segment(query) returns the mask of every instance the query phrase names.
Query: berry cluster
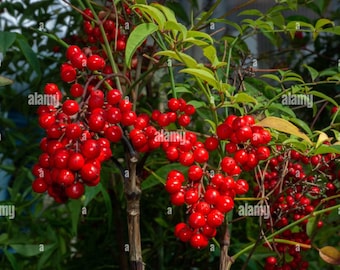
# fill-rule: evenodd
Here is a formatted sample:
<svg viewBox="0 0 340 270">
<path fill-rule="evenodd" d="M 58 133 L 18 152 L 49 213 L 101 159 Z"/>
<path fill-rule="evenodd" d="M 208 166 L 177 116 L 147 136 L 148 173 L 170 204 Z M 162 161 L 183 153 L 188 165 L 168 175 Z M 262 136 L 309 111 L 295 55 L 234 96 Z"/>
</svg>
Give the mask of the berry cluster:
<svg viewBox="0 0 340 270">
<path fill-rule="evenodd" d="M 276 146 L 276 155 L 268 160 L 269 167 L 255 176 L 258 180 L 263 179 L 263 185 L 260 187 L 256 185 L 254 191 L 256 196 L 262 196 L 270 192 L 269 201 L 271 217 L 266 223 L 268 230 L 279 229 L 286 226 L 291 222 L 299 220 L 314 211 L 316 207 L 320 206 L 321 200 L 326 196 L 333 196 L 339 192 L 338 186 L 339 176 L 335 174 L 337 169 L 336 164 L 337 155 L 332 154 L 316 155 L 309 157 L 294 150 L 280 146 Z M 275 249 L 280 253 L 280 259 L 278 260 L 274 257 L 267 258 L 265 269 L 308 269 L 308 262 L 304 260 L 300 252 L 305 249 L 302 247 L 297 249 L 295 246 L 279 243 L 275 243 Z M 308 219 L 305 219 L 298 225 L 299 231 L 295 231 L 287 230 L 276 237 L 304 244 L 311 244 L 310 235 L 307 234 L 307 227 Z M 321 207 L 329 207 L 336 204 L 336 200 L 329 200 Z M 316 223 L 317 228 L 321 228 L 323 225 L 322 219 Z M 260 191 L 263 189 L 264 194 Z"/>
<path fill-rule="evenodd" d="M 176 225 L 175 230 L 175 236 L 184 242 L 188 242 L 195 248 L 201 249 L 207 246 L 210 239 L 216 235 L 217 228 L 224 222 L 225 214 L 234 209 L 234 199 L 236 195 L 242 195 L 248 192 L 249 186 L 246 180 L 242 179 L 236 179 L 244 169 L 248 170 L 256 166 L 260 160 L 264 160 L 268 158 L 270 153 L 269 148 L 263 145 L 270 141 L 271 137 L 270 133 L 261 127 L 255 125 L 255 121 L 253 117 L 248 115 L 241 117 L 231 115 L 225 119 L 225 121 L 217 127 L 217 137 L 212 136 L 207 138 L 204 143 L 197 141 L 196 135 L 191 132 L 186 132 L 182 144 L 173 144 L 169 143 L 163 148 L 169 161 L 178 161 L 184 166 L 188 166 L 188 179 L 186 180 L 184 174 L 179 171 L 175 170 L 170 171 L 166 180 L 165 188 L 170 195 L 171 203 L 176 206 L 180 206 L 186 204 L 188 209 L 188 224 L 182 222 Z M 221 142 L 226 143 L 226 152 L 232 156 L 226 156 L 221 160 L 220 167 L 220 172 L 216 173 L 212 170 L 207 169 L 209 157 L 209 152 L 217 150 Z M 170 101 L 174 102 L 174 99 L 169 101 L 169 107 L 171 107 Z"/>
<path fill-rule="evenodd" d="M 32 184 L 34 192 L 42 193 L 46 192 L 58 202 L 64 202 L 69 198 L 76 199 L 82 196 L 84 192 L 84 185 L 93 186 L 99 183 L 102 163 L 112 157 L 111 143 L 116 143 L 125 137 L 124 130 L 133 129 L 129 136 L 136 150 L 144 151 L 143 140 L 136 129 L 143 130 L 152 137 L 151 133 L 156 131 L 148 127 L 149 117 L 143 115 L 137 116 L 128 97 L 124 97 L 121 89 L 116 89 L 112 67 L 108 64 L 107 53 L 102 48 L 104 40 L 99 27 L 94 19 L 94 15 L 89 8 L 83 11 L 85 37 L 77 39 L 85 44 L 82 48 L 77 45 L 71 45 L 67 48 L 66 55 L 67 62 L 62 64 L 60 70 L 60 79 L 69 86 L 67 93 L 63 93 L 55 83 L 48 83 L 44 89 L 44 94 L 54 96 L 56 103 L 52 105 L 43 105 L 38 108 L 39 124 L 45 131 L 46 137 L 41 140 L 40 147 L 43 153 L 40 155 L 38 163 L 33 166 L 32 172 L 36 178 Z M 121 13 L 109 13 L 100 11 L 97 15 L 103 25 L 106 37 L 112 50 L 116 54 L 117 65 L 121 64 L 124 58 L 125 43 L 131 30 L 133 15 L 127 4 L 122 4 Z M 122 75 L 123 82 L 127 80 L 130 74 Z M 132 69 L 136 67 L 136 58 L 132 62 Z M 117 19 L 120 24 L 115 24 Z"/>
</svg>

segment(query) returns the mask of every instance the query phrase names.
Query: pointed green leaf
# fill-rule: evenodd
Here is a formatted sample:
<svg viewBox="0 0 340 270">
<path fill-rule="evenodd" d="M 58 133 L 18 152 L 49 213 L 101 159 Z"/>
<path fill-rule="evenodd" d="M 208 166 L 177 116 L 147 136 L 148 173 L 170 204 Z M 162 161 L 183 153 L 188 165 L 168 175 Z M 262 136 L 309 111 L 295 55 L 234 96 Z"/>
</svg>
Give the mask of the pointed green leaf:
<svg viewBox="0 0 340 270">
<path fill-rule="evenodd" d="M 197 63 L 195 59 L 188 55 L 184 53 L 167 50 L 168 51 L 161 51 L 156 53 L 155 55 L 158 56 L 167 56 L 180 62 L 185 64 L 187 67 L 194 68 L 197 66 Z"/>
<path fill-rule="evenodd" d="M 334 26 L 334 22 L 331 21 L 331 20 L 324 18 L 322 18 L 318 20 L 315 25 L 315 29 L 318 30 L 322 29 L 325 25 L 327 25 L 332 24 L 330 25 Z"/>
<path fill-rule="evenodd" d="M 72 231 L 73 235 L 77 235 L 78 222 L 81 214 L 81 204 L 82 204 L 80 200 L 71 200 L 68 204 L 70 212 L 71 219 Z"/>
<path fill-rule="evenodd" d="M 218 59 L 216 50 L 214 46 L 211 45 L 206 47 L 203 50 L 204 56 L 208 58 L 211 63 L 213 67 L 215 67 L 220 63 Z"/>
<path fill-rule="evenodd" d="M 309 94 L 311 94 L 315 96 L 319 97 L 330 102 L 331 103 L 335 106 L 337 107 L 339 106 L 335 100 L 328 96 L 320 92 L 316 91 L 310 91 Z"/>
<path fill-rule="evenodd" d="M 178 41 L 187 38 L 187 30 L 185 26 L 179 23 L 171 21 L 167 21 L 164 26 L 164 30 L 171 30 L 173 33 L 174 38 L 176 38 L 178 31 L 180 34 L 177 38 Z"/>
<path fill-rule="evenodd" d="M 312 151 L 313 156 L 314 155 L 321 154 L 333 153 L 340 154 L 340 145 L 332 145 L 328 146 L 328 145 L 323 144 L 321 145 L 314 151 Z"/>
<path fill-rule="evenodd" d="M 278 82 L 281 82 L 281 79 L 277 76 L 273 74 L 265 74 L 260 76 L 263 78 L 266 78 L 274 80 Z"/>
<path fill-rule="evenodd" d="M 252 103 L 257 104 L 257 100 L 251 96 L 246 93 L 242 92 L 241 93 L 237 93 L 234 97 L 234 100 L 233 101 L 237 103 Z"/>
<path fill-rule="evenodd" d="M 326 28 L 321 31 L 323 32 L 327 32 L 332 33 L 338 35 L 340 35 L 340 26 L 333 26 L 335 27 Z"/>
<path fill-rule="evenodd" d="M 317 78 L 319 74 L 317 70 L 312 67 L 307 65 L 307 64 L 302 65 L 308 70 L 311 76 L 313 82 L 314 82 L 316 78 Z"/>
<path fill-rule="evenodd" d="M 131 65 L 131 60 L 134 54 L 138 48 L 144 42 L 148 36 L 157 31 L 158 27 L 153 23 L 145 23 L 137 26 L 131 33 L 128 38 L 126 46 L 125 55 L 125 62 L 126 64 L 130 69 Z"/>
<path fill-rule="evenodd" d="M 202 32 L 192 30 L 187 32 L 187 37 L 191 37 L 196 38 L 196 39 L 201 38 L 207 41 L 209 41 L 210 44 L 213 44 L 213 40 L 211 36 L 209 34 Z"/>
<path fill-rule="evenodd" d="M 256 9 L 249 9 L 245 10 L 239 13 L 238 16 L 259 16 L 259 17 L 263 16 L 263 14 L 260 10 Z"/>
<path fill-rule="evenodd" d="M 0 87 L 3 86 L 8 85 L 13 83 L 13 81 L 5 77 L 1 76 L 0 77 Z"/>
<path fill-rule="evenodd" d="M 6 52 L 14 42 L 16 39 L 16 33 L 10 32 L 0 32 L 0 53 L 1 51 L 4 55 Z"/>
<path fill-rule="evenodd" d="M 308 217 L 308 222 L 306 226 L 306 232 L 309 237 L 311 237 L 316 227 L 316 223 L 317 221 L 316 217 L 310 217 L 309 219 Z"/>
<path fill-rule="evenodd" d="M 40 79 L 41 75 L 41 70 L 39 61 L 37 57 L 37 54 L 33 51 L 31 47 L 27 42 L 24 36 L 17 34 L 17 38 L 16 41 L 21 51 L 32 68 L 37 74 Z"/>
<path fill-rule="evenodd" d="M 157 8 L 163 12 L 165 16 L 167 21 L 169 21 L 177 23 L 177 20 L 175 15 L 173 11 L 169 8 L 163 5 L 156 3 L 152 3 L 151 6 L 153 6 Z"/>
<path fill-rule="evenodd" d="M 39 254 L 43 251 L 40 250 L 40 244 L 11 244 L 10 246 L 19 254 L 23 256 L 29 257 L 38 255 Z M 44 250 L 46 250 L 50 249 L 54 247 L 54 244 L 43 244 Z"/>
<path fill-rule="evenodd" d="M 137 8 L 145 15 L 143 16 L 147 15 L 151 22 L 153 21 L 157 22 L 159 29 L 162 30 L 164 29 L 164 24 L 165 26 L 166 19 L 163 13 L 158 9 L 154 7 L 149 5 L 137 4 L 135 5 L 134 5 L 131 7 L 135 9 Z"/>
<path fill-rule="evenodd" d="M 215 78 L 211 73 L 206 70 L 195 68 L 187 68 L 181 70 L 180 73 L 187 73 L 192 75 L 198 78 L 203 81 L 205 81 L 212 86 L 217 89 L 219 88 L 219 85 Z"/>
</svg>

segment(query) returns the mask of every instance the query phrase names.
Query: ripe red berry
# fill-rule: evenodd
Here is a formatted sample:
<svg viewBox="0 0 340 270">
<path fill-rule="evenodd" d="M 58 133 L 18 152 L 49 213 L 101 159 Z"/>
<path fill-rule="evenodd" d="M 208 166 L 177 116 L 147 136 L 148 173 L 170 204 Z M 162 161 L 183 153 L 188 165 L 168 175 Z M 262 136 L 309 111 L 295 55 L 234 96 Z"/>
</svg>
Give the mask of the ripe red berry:
<svg viewBox="0 0 340 270">
<path fill-rule="evenodd" d="M 196 148 L 193 153 L 194 158 L 196 162 L 200 163 L 204 163 L 208 161 L 209 157 L 209 153 L 208 152 L 205 148 L 201 147 L 200 148 Z"/>
<path fill-rule="evenodd" d="M 106 138 L 110 141 L 115 143 L 121 140 L 121 139 L 123 135 L 121 128 L 119 126 L 113 125 L 115 126 L 111 126 L 105 129 L 104 134 Z"/>
<path fill-rule="evenodd" d="M 70 116 L 75 114 L 79 112 L 79 106 L 77 102 L 77 101 L 68 99 L 64 102 L 62 106 L 62 109 L 65 114 Z"/>
<path fill-rule="evenodd" d="M 201 167 L 197 165 L 191 165 L 189 168 L 188 172 L 188 176 L 189 180 L 194 181 L 198 181 L 202 178 L 203 174 L 203 171 Z"/>
<path fill-rule="evenodd" d="M 232 198 L 228 196 L 219 196 L 215 205 L 216 209 L 217 209 L 223 213 L 226 213 L 230 211 L 234 208 L 234 202 Z"/>
<path fill-rule="evenodd" d="M 100 145 L 99 144 L 96 140 L 91 139 L 89 140 L 84 141 L 81 147 L 81 151 L 84 157 L 88 159 L 94 159 L 98 157 L 100 153 L 101 149 Z"/>
<path fill-rule="evenodd" d="M 42 193 L 46 192 L 48 187 L 44 179 L 42 178 L 36 178 L 32 183 L 32 188 L 34 192 L 38 193 Z"/>
<path fill-rule="evenodd" d="M 101 56 L 93 54 L 87 60 L 87 66 L 91 71 L 102 70 L 105 66 L 105 60 Z"/>
<path fill-rule="evenodd" d="M 193 212 L 195 213 L 191 213 L 188 220 L 189 225 L 194 229 L 199 228 L 204 226 L 206 222 L 205 218 L 203 214 L 199 212 Z"/>
<path fill-rule="evenodd" d="M 85 164 L 85 160 L 82 154 L 78 153 L 74 153 L 70 155 L 68 161 L 68 165 L 69 169 L 74 170 L 72 171 L 77 171 L 81 169 L 84 165 Z"/>
<path fill-rule="evenodd" d="M 210 226 L 215 228 L 216 227 L 221 226 L 224 221 L 224 214 L 220 211 L 216 209 L 213 209 L 207 216 L 207 224 Z"/>
<path fill-rule="evenodd" d="M 76 69 L 71 65 L 67 63 L 63 63 L 61 66 L 60 72 L 61 78 L 63 81 L 69 83 L 75 81 L 77 73 Z"/>
<path fill-rule="evenodd" d="M 216 149 L 217 149 L 219 142 L 217 138 L 213 137 L 209 137 L 205 140 L 204 145 L 204 146 L 208 151 L 212 151 Z"/>
<path fill-rule="evenodd" d="M 236 166 L 236 161 L 231 157 L 224 157 L 221 162 L 221 169 L 226 173 L 230 175 L 231 175 L 234 170 Z"/>
<path fill-rule="evenodd" d="M 174 112 L 178 110 L 180 105 L 180 102 L 175 98 L 170 98 L 172 99 L 168 100 L 168 108 L 172 111 Z"/>
<path fill-rule="evenodd" d="M 85 191 L 84 184 L 80 182 L 76 182 L 76 183 L 69 185 L 71 186 L 66 187 L 65 191 L 67 196 L 72 199 L 78 199 L 83 195 Z"/>
<path fill-rule="evenodd" d="M 73 97 L 78 98 L 76 97 L 81 97 L 83 95 L 84 91 L 84 89 L 82 85 L 78 83 L 74 83 L 74 85 L 73 83 L 70 89 L 70 93 Z"/>
<path fill-rule="evenodd" d="M 196 233 L 192 235 L 190 239 L 190 245 L 195 248 L 198 249 L 202 249 L 208 246 L 209 241 L 208 240 L 206 236 L 201 233 Z"/>
</svg>

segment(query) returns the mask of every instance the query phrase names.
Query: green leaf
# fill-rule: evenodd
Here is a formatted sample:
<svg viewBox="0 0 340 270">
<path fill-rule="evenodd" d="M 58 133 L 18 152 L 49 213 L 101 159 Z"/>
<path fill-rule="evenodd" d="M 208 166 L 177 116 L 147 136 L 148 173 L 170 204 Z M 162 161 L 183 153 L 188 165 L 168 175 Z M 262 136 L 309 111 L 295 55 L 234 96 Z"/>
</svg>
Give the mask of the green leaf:
<svg viewBox="0 0 340 270">
<path fill-rule="evenodd" d="M 13 82 L 12 80 L 2 76 L 0 76 L 0 87 L 3 86 L 5 86 L 13 83 Z"/>
<path fill-rule="evenodd" d="M 308 136 L 300 131 L 297 127 L 288 121 L 284 119 L 276 117 L 270 116 L 269 116 L 260 121 L 261 122 L 256 123 L 256 125 L 266 127 L 272 128 L 282 132 L 296 136 L 303 139 L 312 145 L 312 143 Z"/>
<path fill-rule="evenodd" d="M 192 37 L 187 37 L 187 38 L 182 40 L 182 42 L 186 42 L 191 43 L 197 46 L 202 47 L 203 47 L 203 48 L 208 46 L 210 44 L 206 42 L 199 39 L 196 39 Z"/>
<path fill-rule="evenodd" d="M 270 110 L 272 112 L 276 110 L 282 111 L 282 112 L 291 117 L 296 117 L 295 113 L 294 112 L 290 107 L 282 105 L 283 104 L 277 103 L 273 103 L 269 105 L 268 110 Z"/>
<path fill-rule="evenodd" d="M 173 10 L 172 10 L 169 8 L 163 5 L 156 3 L 152 3 L 151 6 L 153 6 L 157 8 L 163 12 L 165 16 L 167 21 L 173 22 L 177 23 L 177 20 Z"/>
<path fill-rule="evenodd" d="M 239 93 L 238 93 L 234 96 L 234 100 L 233 101 L 237 103 L 252 103 L 257 104 L 257 100 L 251 96 L 243 92 Z"/>
<path fill-rule="evenodd" d="M 333 153 L 340 154 L 340 145 L 330 145 L 330 146 L 322 144 L 322 145 L 315 150 L 313 151 L 312 152 L 313 155 L 322 154 Z"/>
<path fill-rule="evenodd" d="M 304 130 L 307 134 L 311 136 L 312 134 L 312 132 L 308 124 L 302 120 L 299 119 L 295 117 L 291 118 L 289 118 L 289 121 L 292 122 Z"/>
<path fill-rule="evenodd" d="M 6 257 L 10 263 L 12 267 L 12 269 L 19 269 L 18 266 L 18 264 L 15 256 L 13 255 L 15 254 L 10 253 L 7 249 L 3 249 L 4 254 L 5 252 Z"/>
<path fill-rule="evenodd" d="M 6 52 L 15 41 L 16 39 L 16 33 L 10 32 L 0 32 L 0 53 L 1 51 L 4 55 Z"/>
<path fill-rule="evenodd" d="M 77 235 L 78 222 L 81 214 L 81 204 L 82 204 L 80 200 L 71 200 L 68 204 L 70 211 L 72 230 L 73 235 Z"/>
<path fill-rule="evenodd" d="M 144 15 L 148 15 L 151 22 L 153 21 L 157 22 L 159 29 L 162 30 L 164 29 L 164 24 L 165 26 L 166 19 L 164 15 L 160 10 L 155 7 L 149 5 L 137 4 L 135 5 L 134 5 L 131 7 L 135 9 L 138 8 Z"/>
<path fill-rule="evenodd" d="M 217 89 L 219 88 L 219 85 L 215 78 L 211 73 L 206 70 L 204 70 L 196 68 L 188 68 L 180 70 L 180 73 L 187 73 L 192 75 L 198 78 L 203 81 L 205 81 L 212 86 Z"/>
<path fill-rule="evenodd" d="M 155 171 L 151 171 L 150 169 L 151 174 L 141 183 L 141 187 L 143 191 L 153 187 L 154 186 L 159 184 L 163 184 L 164 185 L 166 180 L 167 174 L 172 170 L 178 170 L 182 172 L 183 172 L 187 169 L 186 168 L 178 163 L 172 163 L 161 167 L 157 170 Z"/>
<path fill-rule="evenodd" d="M 187 37 L 192 37 L 196 39 L 201 38 L 205 40 L 206 41 L 208 41 L 208 43 L 213 44 L 213 40 L 211 36 L 209 34 L 199 31 L 198 31 L 191 30 L 187 32 Z"/>
<path fill-rule="evenodd" d="M 1 245 L 6 243 L 8 239 L 8 233 L 2 233 L 0 236 L 0 243 Z"/>
<path fill-rule="evenodd" d="M 174 38 L 176 38 L 178 32 L 180 32 L 180 34 L 178 38 L 177 39 L 178 41 L 187 38 L 187 30 L 185 26 L 179 23 L 171 21 L 167 21 L 164 26 L 164 30 L 171 30 L 173 33 Z"/>
<path fill-rule="evenodd" d="M 146 39 L 147 37 L 156 31 L 157 31 L 158 27 L 153 23 L 145 23 L 137 26 L 131 33 L 128 38 L 126 46 L 125 55 L 125 62 L 126 64 L 130 69 L 131 65 L 131 60 L 133 56 L 136 51 Z"/>
<path fill-rule="evenodd" d="M 316 91 L 310 91 L 309 94 L 311 94 L 315 96 L 319 97 L 330 102 L 331 103 L 335 106 L 337 107 L 339 106 L 335 100 L 328 96 L 320 92 Z"/>
<path fill-rule="evenodd" d="M 54 247 L 44 251 L 40 257 L 38 262 L 37 267 L 38 270 L 46 268 L 47 267 L 44 267 L 46 263 L 46 262 L 50 261 L 51 258 L 56 249 L 56 245 L 54 245 Z"/>
<path fill-rule="evenodd" d="M 110 231 L 112 227 L 112 212 L 113 214 L 112 207 L 112 203 L 109 195 L 106 189 L 102 184 L 101 182 L 97 185 L 100 186 L 100 190 L 103 197 L 106 208 L 108 215 L 108 230 Z"/>
<path fill-rule="evenodd" d="M 218 59 L 216 50 L 214 46 L 211 45 L 206 47 L 203 50 L 204 55 L 211 63 L 213 67 L 215 67 L 220 64 L 219 60 Z"/>
<path fill-rule="evenodd" d="M 38 255 L 39 254 L 43 251 L 40 250 L 40 245 L 38 244 L 11 244 L 10 246 L 19 254 L 23 256 L 29 257 Z M 49 245 L 44 245 L 44 251 L 45 251 L 52 248 L 55 245 L 53 244 L 47 244 Z"/>
<path fill-rule="evenodd" d="M 317 77 L 318 77 L 319 73 L 317 70 L 312 67 L 307 65 L 308 64 L 303 64 L 304 67 L 307 68 L 307 69 L 309 72 L 311 76 L 313 83 Z"/>
<path fill-rule="evenodd" d="M 331 21 L 331 20 L 324 18 L 322 18 L 318 20 L 315 25 L 315 29 L 318 30 L 322 29 L 325 25 L 327 25 L 332 24 L 330 25 L 334 26 L 334 22 Z"/>
<path fill-rule="evenodd" d="M 265 74 L 260 76 L 263 78 L 266 78 L 271 79 L 278 82 L 281 82 L 281 79 L 277 76 L 273 74 Z"/>
<path fill-rule="evenodd" d="M 41 75 L 41 72 L 40 63 L 37 57 L 37 54 L 33 51 L 31 47 L 27 42 L 24 36 L 22 35 L 17 34 L 17 38 L 16 41 L 21 51 L 32 68 L 37 74 L 40 79 Z"/>
<path fill-rule="evenodd" d="M 99 185 L 92 187 L 88 187 L 86 184 L 85 187 L 85 197 L 84 206 L 86 207 L 98 194 L 101 190 L 100 186 Z"/>
<path fill-rule="evenodd" d="M 307 219 L 309 220 L 308 221 L 306 227 L 306 231 L 308 236 L 311 237 L 313 233 L 315 228 L 316 228 L 316 224 L 317 220 L 316 217 L 311 217 Z"/>
<path fill-rule="evenodd" d="M 333 26 L 335 27 L 326 28 L 322 30 L 322 32 L 326 32 L 336 34 L 336 35 L 340 35 L 340 26 Z"/>
<path fill-rule="evenodd" d="M 263 13 L 257 9 L 248 9 L 246 10 L 245 10 L 239 13 L 238 16 L 259 16 L 259 17 L 263 16 Z"/>
<path fill-rule="evenodd" d="M 190 101 L 186 103 L 192 105 L 197 109 L 197 108 L 206 107 L 206 103 L 203 101 L 194 100 L 190 100 Z"/>
<path fill-rule="evenodd" d="M 197 63 L 195 59 L 188 55 L 184 53 L 167 50 L 168 51 L 161 51 L 156 53 L 155 55 L 158 56 L 167 56 L 180 62 L 185 64 L 187 67 L 191 68 L 195 68 L 197 65 Z"/>
</svg>

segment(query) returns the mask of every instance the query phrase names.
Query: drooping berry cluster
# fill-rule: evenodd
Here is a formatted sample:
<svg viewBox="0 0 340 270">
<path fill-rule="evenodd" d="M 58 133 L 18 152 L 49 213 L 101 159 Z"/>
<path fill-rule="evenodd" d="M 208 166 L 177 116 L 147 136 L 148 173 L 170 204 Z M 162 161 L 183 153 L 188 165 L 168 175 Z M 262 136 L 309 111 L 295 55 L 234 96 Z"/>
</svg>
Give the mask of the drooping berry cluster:
<svg viewBox="0 0 340 270">
<path fill-rule="evenodd" d="M 184 166 L 188 166 L 188 179 L 186 180 L 182 172 L 175 170 L 170 171 L 166 179 L 165 188 L 170 195 L 171 203 L 176 206 L 187 205 L 188 223 L 181 222 L 175 226 L 175 236 L 184 242 L 188 242 L 194 247 L 200 249 L 206 247 L 212 237 L 215 237 L 217 229 L 224 221 L 226 214 L 234 208 L 234 199 L 236 195 L 242 195 L 248 192 L 249 186 L 246 180 L 242 179 L 237 179 L 243 169 L 249 170 L 258 164 L 259 160 L 264 160 L 268 158 L 270 153 L 269 148 L 264 145 L 270 141 L 271 137 L 270 133 L 261 127 L 255 125 L 255 119 L 251 116 L 247 116 L 239 117 L 232 115 L 225 119 L 225 121 L 217 127 L 217 137 L 213 136 L 206 138 L 204 143 L 197 141 L 196 135 L 190 132 L 186 132 L 182 143 L 174 144 L 169 143 L 163 148 L 169 161 L 178 161 Z M 218 149 L 221 141 L 226 143 L 226 152 L 231 155 L 223 157 L 220 164 L 220 170 L 216 173 L 208 168 L 209 152 Z"/>
<path fill-rule="evenodd" d="M 301 219 L 314 211 L 317 206 L 322 207 L 329 207 L 336 204 L 335 199 L 329 200 L 320 206 L 321 201 L 325 196 L 329 197 L 339 193 L 338 184 L 339 175 L 336 175 L 337 168 L 336 163 L 337 154 L 328 154 L 308 156 L 283 146 L 277 146 L 276 155 L 269 160 L 269 165 L 265 171 L 259 172 L 256 179 L 263 179 L 263 187 L 256 186 L 254 191 L 256 196 L 265 196 L 265 194 L 270 193 L 269 202 L 271 217 L 265 224 L 269 230 L 282 228 L 286 226 L 290 223 Z M 265 269 L 308 269 L 308 262 L 303 258 L 302 251 L 306 249 L 297 245 L 291 245 L 280 243 L 271 243 L 279 253 L 279 258 L 271 256 L 266 259 Z M 307 232 L 307 224 L 309 220 L 305 219 L 295 227 L 295 231 L 288 229 L 276 237 L 304 244 L 311 244 L 310 236 Z M 323 225 L 322 219 L 316 222 L 316 228 L 321 228 Z"/>
</svg>

